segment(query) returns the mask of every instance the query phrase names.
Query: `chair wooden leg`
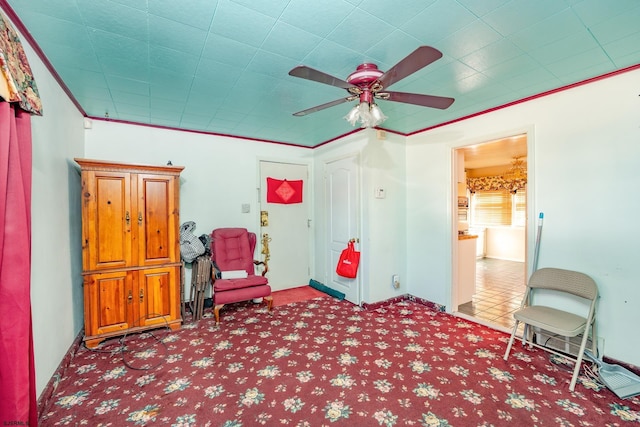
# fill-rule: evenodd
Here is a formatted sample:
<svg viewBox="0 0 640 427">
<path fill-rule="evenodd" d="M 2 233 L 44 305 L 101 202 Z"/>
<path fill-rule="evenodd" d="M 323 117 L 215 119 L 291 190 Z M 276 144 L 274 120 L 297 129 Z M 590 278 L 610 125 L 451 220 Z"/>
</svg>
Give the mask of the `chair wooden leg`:
<svg viewBox="0 0 640 427">
<path fill-rule="evenodd" d="M 266 300 L 267 306 L 269 311 L 271 311 L 273 306 L 273 297 L 271 296 L 266 296 L 268 297 L 264 297 L 265 302 Z"/>
<path fill-rule="evenodd" d="M 217 324 L 219 324 L 220 320 L 220 316 L 219 312 L 224 306 L 224 304 L 218 304 L 214 306 L 214 310 L 213 310 L 216 323 Z"/>
</svg>

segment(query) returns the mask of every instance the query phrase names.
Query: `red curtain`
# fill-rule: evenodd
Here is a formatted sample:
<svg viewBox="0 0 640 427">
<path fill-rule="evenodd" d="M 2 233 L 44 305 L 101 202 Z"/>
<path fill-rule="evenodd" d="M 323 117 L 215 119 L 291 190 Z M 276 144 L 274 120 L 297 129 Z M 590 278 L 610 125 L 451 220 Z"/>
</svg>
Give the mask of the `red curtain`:
<svg viewBox="0 0 640 427">
<path fill-rule="evenodd" d="M 29 114 L 12 104 L 0 101 L 0 214 L 2 221 L 0 228 L 0 425 L 22 425 L 37 426 L 37 412 L 30 293 L 31 245 L 31 180 L 32 168 L 31 119 Z"/>
</svg>

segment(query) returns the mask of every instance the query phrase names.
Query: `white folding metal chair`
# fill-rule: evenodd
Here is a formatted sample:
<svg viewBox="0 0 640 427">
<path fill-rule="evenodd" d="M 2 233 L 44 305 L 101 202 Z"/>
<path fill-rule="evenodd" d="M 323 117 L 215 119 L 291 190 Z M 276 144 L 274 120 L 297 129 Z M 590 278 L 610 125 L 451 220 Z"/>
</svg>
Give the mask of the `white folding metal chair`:
<svg viewBox="0 0 640 427">
<path fill-rule="evenodd" d="M 594 280 L 587 275 L 579 272 L 554 268 L 543 268 L 534 272 L 530 278 L 520 309 L 514 312 L 515 324 L 504 357 L 504 361 L 508 359 L 520 323 L 525 324 L 522 338 L 523 346 L 527 344 L 571 359 L 575 361 L 575 365 L 569 389 L 573 392 L 578 377 L 586 345 L 591 334 L 593 353 L 597 355 L 596 313 L 596 304 L 598 297 L 598 289 Z M 575 337 L 582 334 L 580 348 L 575 358 L 536 342 L 532 327 L 565 337 Z M 538 292 L 546 292 L 550 294 L 547 298 L 565 293 L 578 297 L 589 306 L 588 311 L 585 316 L 545 305 L 537 305 L 535 301 Z"/>
</svg>

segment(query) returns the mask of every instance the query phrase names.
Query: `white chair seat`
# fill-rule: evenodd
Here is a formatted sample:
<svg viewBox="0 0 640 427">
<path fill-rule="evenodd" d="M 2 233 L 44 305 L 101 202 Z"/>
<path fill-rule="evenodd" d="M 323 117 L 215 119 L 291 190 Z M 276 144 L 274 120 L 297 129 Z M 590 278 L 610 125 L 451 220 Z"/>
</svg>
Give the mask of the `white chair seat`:
<svg viewBox="0 0 640 427">
<path fill-rule="evenodd" d="M 587 319 L 581 316 L 561 310 L 545 306 L 529 306 L 514 312 L 514 318 L 519 321 L 526 324 L 543 329 L 547 331 L 569 337 L 574 337 L 584 331 Z"/>
</svg>

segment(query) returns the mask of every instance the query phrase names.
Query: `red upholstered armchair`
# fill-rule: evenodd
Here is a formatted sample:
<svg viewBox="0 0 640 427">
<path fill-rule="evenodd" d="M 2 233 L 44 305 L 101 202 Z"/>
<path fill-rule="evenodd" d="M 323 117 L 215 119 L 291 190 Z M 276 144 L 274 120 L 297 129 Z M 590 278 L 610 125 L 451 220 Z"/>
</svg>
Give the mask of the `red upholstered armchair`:
<svg viewBox="0 0 640 427">
<path fill-rule="evenodd" d="M 255 266 L 260 265 L 265 266 L 264 262 L 254 260 L 253 256 L 257 240 L 255 233 L 248 232 L 246 228 L 220 228 L 214 230 L 211 234 L 212 259 L 218 270 L 214 269 L 212 274 L 214 315 L 217 324 L 219 321 L 219 310 L 227 304 L 261 298 L 265 300 L 270 312 L 272 307 L 271 289 L 265 276 L 267 271 L 266 266 L 261 275 L 255 275 Z M 222 278 L 215 278 L 219 273 Z"/>
</svg>

